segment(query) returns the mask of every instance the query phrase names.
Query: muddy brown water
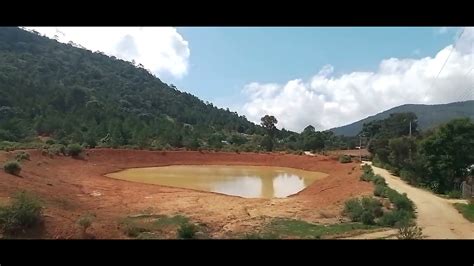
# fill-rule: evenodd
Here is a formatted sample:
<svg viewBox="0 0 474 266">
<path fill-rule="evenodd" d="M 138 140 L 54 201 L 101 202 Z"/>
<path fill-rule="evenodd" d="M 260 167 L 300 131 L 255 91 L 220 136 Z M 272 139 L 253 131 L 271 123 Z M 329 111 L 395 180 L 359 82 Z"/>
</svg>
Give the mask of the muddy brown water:
<svg viewBox="0 0 474 266">
<path fill-rule="evenodd" d="M 105 175 L 109 177 L 123 180 L 174 187 L 193 189 L 247 198 L 283 198 L 297 193 L 312 184 L 316 180 L 329 176 L 325 173 L 282 167 L 256 166 L 235 166 L 213 165 L 172 165 L 172 166 L 138 168 L 128 169 Z"/>
</svg>

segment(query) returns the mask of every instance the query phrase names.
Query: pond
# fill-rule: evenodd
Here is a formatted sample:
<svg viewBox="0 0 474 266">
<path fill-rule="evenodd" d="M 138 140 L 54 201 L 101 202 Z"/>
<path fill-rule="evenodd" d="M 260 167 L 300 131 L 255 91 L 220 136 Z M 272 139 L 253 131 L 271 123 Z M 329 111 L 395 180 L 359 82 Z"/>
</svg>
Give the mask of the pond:
<svg viewBox="0 0 474 266">
<path fill-rule="evenodd" d="M 312 184 L 315 180 L 323 178 L 327 176 L 325 173 L 301 170 L 292 168 L 259 166 L 237 166 L 215 165 L 172 165 L 172 166 L 137 168 L 128 169 L 105 175 L 112 178 L 130 181 L 174 187 L 185 188 L 219 193 L 247 198 L 283 198 L 293 194 L 297 193 Z"/>
</svg>

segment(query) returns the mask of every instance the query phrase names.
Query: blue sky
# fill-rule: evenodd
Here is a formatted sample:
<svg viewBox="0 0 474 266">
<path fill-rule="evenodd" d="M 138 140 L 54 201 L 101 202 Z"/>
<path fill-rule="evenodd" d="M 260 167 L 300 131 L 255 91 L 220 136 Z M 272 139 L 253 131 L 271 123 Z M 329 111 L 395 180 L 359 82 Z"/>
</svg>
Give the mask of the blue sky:
<svg viewBox="0 0 474 266">
<path fill-rule="evenodd" d="M 44 35 L 62 42 L 73 41 L 92 51 L 99 51 L 130 61 L 139 63 L 160 79 L 217 106 L 231 109 L 257 123 L 264 114 L 275 115 L 279 122 L 276 127 L 299 131 L 310 124 L 321 130 L 348 124 L 402 104 L 435 104 L 474 99 L 474 28 L 418 27 L 259 27 L 241 28 L 227 27 L 32 27 Z"/>
<path fill-rule="evenodd" d="M 295 28 L 263 27 L 248 28 L 220 27 L 189 27 L 176 29 L 189 43 L 190 53 L 188 74 L 180 79 L 165 77 L 167 82 L 173 83 L 179 88 L 189 92 L 223 107 L 244 101 L 240 90 L 247 84 L 253 82 L 268 83 L 273 82 L 280 83 L 297 78 L 307 79 L 318 72 L 324 65 L 330 64 L 335 68 L 334 75 L 355 71 L 374 71 L 383 59 L 392 57 L 403 58 L 419 58 L 433 55 L 444 47 L 453 42 L 456 31 L 452 30 L 440 35 L 440 28 L 426 27 L 407 28 L 391 27 L 344 27 L 340 28 L 328 27 L 301 27 Z"/>
</svg>

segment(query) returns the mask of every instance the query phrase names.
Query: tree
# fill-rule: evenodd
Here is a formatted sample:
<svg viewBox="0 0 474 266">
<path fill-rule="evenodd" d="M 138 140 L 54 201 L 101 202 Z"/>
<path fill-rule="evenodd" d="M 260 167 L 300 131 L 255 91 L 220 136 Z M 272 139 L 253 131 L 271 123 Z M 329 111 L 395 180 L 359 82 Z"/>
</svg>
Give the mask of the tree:
<svg viewBox="0 0 474 266">
<path fill-rule="evenodd" d="M 265 115 L 265 116 L 261 118 L 261 124 L 264 129 L 265 129 L 267 134 L 272 137 L 277 129 L 275 125 L 276 124 L 278 123 L 277 119 L 273 116 Z"/>
<path fill-rule="evenodd" d="M 430 181 L 439 183 L 439 192 L 444 192 L 453 189 L 463 181 L 469 173 L 468 168 L 474 164 L 474 124 L 467 118 L 455 119 L 445 124 L 437 129 L 434 134 L 421 141 L 420 146 L 420 154 L 423 159 L 425 168 Z"/>
<path fill-rule="evenodd" d="M 262 127 L 266 130 L 266 134 L 262 141 L 261 145 L 268 151 L 272 151 L 274 146 L 274 135 L 277 130 L 276 126 L 274 125 L 278 123 L 277 119 L 273 116 L 265 115 L 265 116 L 261 118 L 261 123 Z"/>
</svg>

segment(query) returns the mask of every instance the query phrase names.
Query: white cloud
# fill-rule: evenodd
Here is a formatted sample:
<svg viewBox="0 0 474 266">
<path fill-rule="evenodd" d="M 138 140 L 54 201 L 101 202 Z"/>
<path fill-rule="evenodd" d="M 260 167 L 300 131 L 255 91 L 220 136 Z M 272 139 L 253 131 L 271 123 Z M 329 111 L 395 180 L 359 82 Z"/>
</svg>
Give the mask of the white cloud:
<svg viewBox="0 0 474 266">
<path fill-rule="evenodd" d="M 276 116 L 279 122 L 278 127 L 298 131 L 311 124 L 317 128 L 326 129 L 347 124 L 396 106 L 408 103 L 422 103 L 427 104 L 444 103 L 474 99 L 474 71 L 469 72 L 474 66 L 474 53 L 472 47 L 474 39 L 474 28 L 466 28 L 464 33 L 450 57 L 439 77 L 435 79 L 454 45 L 447 46 L 434 56 L 417 59 L 405 58 L 391 58 L 382 60 L 377 70 L 373 72 L 354 72 L 336 76 L 332 75 L 334 68 L 329 65 L 324 66 L 319 72 L 309 80 L 304 81 L 300 79 L 291 80 L 284 84 L 262 84 L 254 82 L 246 86 L 242 91 L 247 97 L 247 101 L 243 106 L 241 112 L 251 120 L 258 123 L 263 115 L 268 114 Z"/>
<path fill-rule="evenodd" d="M 27 29 L 34 30 L 48 37 L 57 39 L 58 41 L 66 43 L 71 41 L 93 51 L 101 51 L 108 55 L 112 55 L 125 60 L 130 61 L 134 60 L 137 64 L 141 63 L 146 68 L 156 75 L 169 74 L 176 78 L 180 78 L 187 74 L 189 61 L 190 51 L 187 41 L 179 34 L 175 28 L 169 27 L 27 27 Z"/>
</svg>

